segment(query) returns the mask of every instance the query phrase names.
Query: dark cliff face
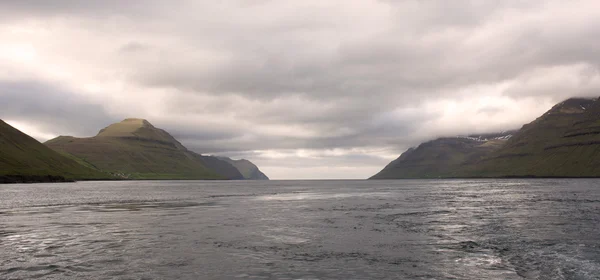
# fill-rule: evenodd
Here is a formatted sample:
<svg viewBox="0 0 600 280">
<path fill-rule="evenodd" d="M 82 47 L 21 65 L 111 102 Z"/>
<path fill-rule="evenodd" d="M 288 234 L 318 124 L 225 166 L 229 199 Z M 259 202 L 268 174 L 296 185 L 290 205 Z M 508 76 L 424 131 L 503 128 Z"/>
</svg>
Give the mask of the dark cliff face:
<svg viewBox="0 0 600 280">
<path fill-rule="evenodd" d="M 47 146 L 58 151 L 67 153 L 75 157 L 99 170 L 110 173 L 122 178 L 131 179 L 243 179 L 241 173 L 229 163 L 221 161 L 213 157 L 199 155 L 189 150 L 167 132 L 154 126 L 144 119 L 127 119 L 119 123 L 112 124 L 100 131 L 96 136 L 88 138 L 60 137 L 45 142 Z"/>
<path fill-rule="evenodd" d="M 200 156 L 201 162 L 208 168 L 214 171 L 218 174 L 226 178 L 233 180 L 241 180 L 245 179 L 239 170 L 231 164 L 216 157 L 212 156 Z"/>
<path fill-rule="evenodd" d="M 227 162 L 234 166 L 243 176 L 247 180 L 269 180 L 269 178 L 262 172 L 260 170 L 256 165 L 246 159 L 234 160 L 230 158 L 224 157 L 219 157 L 219 159 Z"/>
<path fill-rule="evenodd" d="M 410 150 L 384 168 L 381 172 L 371 178 L 376 179 L 413 178 L 476 177 L 600 177 L 600 102 L 596 99 L 572 98 L 559 103 L 534 121 L 524 126 L 510 137 L 499 134 L 483 136 L 484 142 L 480 138 L 471 136 L 462 140 L 455 138 L 442 138 L 422 144 L 414 150 Z"/>
</svg>

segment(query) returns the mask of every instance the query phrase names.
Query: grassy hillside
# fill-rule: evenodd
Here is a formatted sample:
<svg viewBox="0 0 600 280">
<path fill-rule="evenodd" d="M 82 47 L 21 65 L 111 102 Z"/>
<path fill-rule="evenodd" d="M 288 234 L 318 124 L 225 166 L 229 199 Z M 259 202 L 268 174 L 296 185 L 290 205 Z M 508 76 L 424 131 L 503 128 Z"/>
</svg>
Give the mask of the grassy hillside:
<svg viewBox="0 0 600 280">
<path fill-rule="evenodd" d="M 227 162 L 234 166 L 239 172 L 243 175 L 244 179 L 251 180 L 270 180 L 263 172 L 262 173 L 256 165 L 249 161 L 244 159 L 234 160 L 230 158 L 224 157 L 219 157 L 219 159 Z"/>
<path fill-rule="evenodd" d="M 600 101 L 593 99 L 572 98 L 558 104 L 536 120 L 524 126 L 509 139 L 495 142 L 488 141 L 482 144 L 457 140 L 439 139 L 421 145 L 416 149 L 410 150 L 384 168 L 381 172 L 371 178 L 376 179 L 413 178 L 476 177 L 600 177 Z"/>
<path fill-rule="evenodd" d="M 476 137 L 464 137 L 442 138 L 427 142 L 420 145 L 416 148 L 411 148 L 404 153 L 397 159 L 393 161 L 370 179 L 418 178 L 458 177 L 462 175 L 464 169 L 471 164 L 480 160 L 486 155 L 499 148 L 507 141 L 502 137 L 506 135 L 498 135 L 490 138 Z"/>
<path fill-rule="evenodd" d="M 59 153 L 45 146 L 34 139 L 0 120 L 0 181 L 4 182 L 15 181 L 24 181 L 28 182 L 45 181 L 78 180 L 76 179 L 109 179 L 113 176 L 83 166 L 74 160 Z"/>
<path fill-rule="evenodd" d="M 600 177 L 600 103 L 596 100 L 573 98 L 560 103 L 531 123 L 526 125 L 500 149 L 489 155 L 486 159 L 482 160 L 470 175 L 477 176 L 527 176 L 550 177 Z"/>
<path fill-rule="evenodd" d="M 88 138 L 78 138 L 67 136 L 61 136 L 44 143 L 49 147 L 55 150 L 72 155 L 82 163 L 123 178 L 134 179 L 237 179 L 243 177 L 231 166 L 222 168 L 216 165 L 208 166 L 207 162 L 210 161 L 195 153 L 186 149 L 183 145 L 165 131 L 154 127 L 148 121 L 140 119 L 127 119 L 119 123 L 113 124 L 101 130 L 96 136 Z"/>
</svg>

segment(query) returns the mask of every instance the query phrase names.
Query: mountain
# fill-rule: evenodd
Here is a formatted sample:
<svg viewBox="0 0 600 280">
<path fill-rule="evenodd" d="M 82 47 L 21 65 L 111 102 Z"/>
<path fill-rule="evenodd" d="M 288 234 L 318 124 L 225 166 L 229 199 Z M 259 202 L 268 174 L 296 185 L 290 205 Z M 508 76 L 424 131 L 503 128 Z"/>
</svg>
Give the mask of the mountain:
<svg viewBox="0 0 600 280">
<path fill-rule="evenodd" d="M 201 162 L 208 168 L 216 172 L 220 175 L 226 178 L 236 180 L 241 180 L 245 179 L 243 175 L 236 167 L 231 164 L 216 157 L 212 156 L 200 156 Z"/>
<path fill-rule="evenodd" d="M 600 101 L 596 99 L 571 98 L 556 105 L 540 117 L 513 133 L 512 137 L 497 135 L 494 140 L 479 141 L 475 139 L 443 138 L 425 143 L 414 149 L 410 149 L 371 178 L 374 179 L 421 178 L 478 177 L 600 177 Z"/>
<path fill-rule="evenodd" d="M 251 180 L 270 180 L 265 174 L 260 171 L 258 167 L 249 161 L 244 159 L 236 160 L 226 157 L 219 157 L 220 160 L 225 161 L 232 165 L 243 175 L 244 179 Z"/>
<path fill-rule="evenodd" d="M 472 175 L 479 175 L 489 177 L 505 176 L 528 177 L 600 177 L 600 101 L 594 99 L 572 98 L 556 105 L 543 115 L 532 122 L 523 126 L 505 145 L 480 162 Z"/>
<path fill-rule="evenodd" d="M 390 163 L 381 171 L 370 179 L 418 178 L 427 178 L 454 177 L 463 176 L 464 170 L 474 163 L 480 160 L 485 156 L 498 149 L 511 137 L 513 132 L 509 131 L 504 133 L 481 135 L 472 135 L 460 137 L 451 137 L 441 138 L 424 143 L 415 148 L 410 148 L 398 158 Z"/>
<path fill-rule="evenodd" d="M 47 147 L 33 138 L 25 134 L 1 120 L 0 121 L 0 183 L 33 182 L 46 182 L 67 181 L 79 179 L 109 179 L 111 176 L 83 166 L 67 156 L 61 154 Z"/>
<path fill-rule="evenodd" d="M 87 138 L 77 138 L 69 136 L 60 136 L 44 143 L 49 147 L 55 150 L 67 153 L 77 158 L 84 164 L 99 170 L 111 173 L 122 178 L 135 179 L 244 179 L 243 175 L 232 165 L 213 157 L 200 155 L 189 150 L 168 133 L 161 129 L 155 127 L 146 120 L 131 118 L 118 123 L 112 124 L 101 130 L 96 136 Z"/>
</svg>

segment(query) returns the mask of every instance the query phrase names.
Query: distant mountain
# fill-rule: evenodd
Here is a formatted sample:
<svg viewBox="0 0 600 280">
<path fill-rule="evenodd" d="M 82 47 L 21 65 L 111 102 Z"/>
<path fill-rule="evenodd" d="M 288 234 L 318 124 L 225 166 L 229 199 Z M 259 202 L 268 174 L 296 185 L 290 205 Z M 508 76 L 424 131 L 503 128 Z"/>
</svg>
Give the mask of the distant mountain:
<svg viewBox="0 0 600 280">
<path fill-rule="evenodd" d="M 0 119 L 0 183 L 31 182 L 43 182 L 66 181 L 80 179 L 110 179 L 110 175 L 82 166 L 74 160 L 51 149 L 45 146 L 36 140 L 4 122 Z"/>
<path fill-rule="evenodd" d="M 464 176 L 464 170 L 474 163 L 477 162 L 492 152 L 501 148 L 514 132 L 510 131 L 504 133 L 481 135 L 475 135 L 441 138 L 424 143 L 415 148 L 410 148 L 398 158 L 390 163 L 381 171 L 370 179 L 418 178 L 431 178 Z"/>
<path fill-rule="evenodd" d="M 473 137 L 462 138 L 442 138 L 422 144 L 417 149 L 411 149 L 392 162 L 371 179 L 417 178 L 482 177 L 600 177 L 600 101 L 594 99 L 572 98 L 558 104 L 540 117 L 513 133 L 511 137 L 498 134 L 494 138 L 486 137 L 484 142 Z"/>
<path fill-rule="evenodd" d="M 99 170 L 107 172 L 123 178 L 136 179 L 244 179 L 243 175 L 232 165 L 213 157 L 200 155 L 191 151 L 186 148 L 166 131 L 155 127 L 146 120 L 130 118 L 111 125 L 101 130 L 96 136 L 87 138 L 78 138 L 67 136 L 61 136 L 44 143 L 50 148 L 70 154 L 79 159 L 82 163 Z"/>
<path fill-rule="evenodd" d="M 245 179 L 243 175 L 236 167 L 231 164 L 216 157 L 212 156 L 200 156 L 200 160 L 205 166 L 211 170 L 215 171 L 217 173 L 221 176 L 230 179 L 237 180 L 241 180 Z"/>
<path fill-rule="evenodd" d="M 219 157 L 219 159 L 227 162 L 234 166 L 239 172 L 243 175 L 244 179 L 251 180 L 270 180 L 265 174 L 260 171 L 258 167 L 249 161 L 244 159 L 236 160 L 226 157 Z"/>
</svg>

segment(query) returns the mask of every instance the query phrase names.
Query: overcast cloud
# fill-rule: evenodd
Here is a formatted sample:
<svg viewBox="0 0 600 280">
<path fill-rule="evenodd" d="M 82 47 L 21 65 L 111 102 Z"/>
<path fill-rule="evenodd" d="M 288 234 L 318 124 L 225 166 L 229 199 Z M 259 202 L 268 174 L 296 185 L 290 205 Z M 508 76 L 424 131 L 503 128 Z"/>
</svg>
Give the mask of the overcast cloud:
<svg viewBox="0 0 600 280">
<path fill-rule="evenodd" d="M 57 135 L 92 136 L 106 125 L 127 117 L 141 117 L 170 132 L 189 148 L 200 153 L 251 159 L 271 178 L 365 178 L 374 174 L 407 148 L 434 137 L 515 129 L 534 119 L 556 103 L 573 96 L 600 96 L 600 3 L 594 0 L 570 1 L 492 1 L 400 0 L 380 1 L 314 0 L 292 1 L 246 0 L 242 1 L 74 0 L 3 0 L 0 6 L 0 117 L 42 141 Z"/>
</svg>

